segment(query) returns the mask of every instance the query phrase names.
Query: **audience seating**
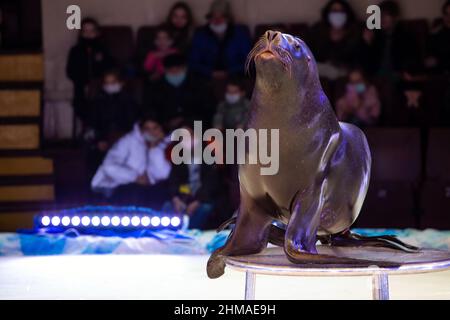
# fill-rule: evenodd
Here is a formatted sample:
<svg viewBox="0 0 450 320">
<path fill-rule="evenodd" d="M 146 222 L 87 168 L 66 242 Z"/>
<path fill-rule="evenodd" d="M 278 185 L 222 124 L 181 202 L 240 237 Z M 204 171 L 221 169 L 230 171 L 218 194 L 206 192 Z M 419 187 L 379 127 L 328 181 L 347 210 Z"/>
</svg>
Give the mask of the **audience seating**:
<svg viewBox="0 0 450 320">
<path fill-rule="evenodd" d="M 365 130 L 372 155 L 372 170 L 370 186 L 361 214 L 357 221 L 357 227 L 377 227 L 396 228 L 417 227 L 415 196 L 417 191 L 417 186 L 420 178 L 421 166 L 421 156 L 420 133 L 419 129 L 410 128 L 406 129 L 396 128 L 371 128 Z"/>
<path fill-rule="evenodd" d="M 422 189 L 421 202 L 423 210 L 423 215 L 421 219 L 421 228 L 450 229 L 450 138 L 450 128 L 434 128 L 429 130 L 428 149 L 426 153 L 426 178 Z"/>
</svg>

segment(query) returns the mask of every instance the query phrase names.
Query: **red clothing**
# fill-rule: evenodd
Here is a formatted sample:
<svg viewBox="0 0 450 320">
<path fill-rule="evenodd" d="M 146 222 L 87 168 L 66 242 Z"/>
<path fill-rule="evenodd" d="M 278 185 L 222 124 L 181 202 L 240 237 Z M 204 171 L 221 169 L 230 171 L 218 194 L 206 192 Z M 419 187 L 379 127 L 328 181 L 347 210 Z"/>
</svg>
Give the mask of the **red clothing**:
<svg viewBox="0 0 450 320">
<path fill-rule="evenodd" d="M 178 53 L 178 50 L 175 48 L 171 48 L 163 55 L 156 55 L 157 51 L 150 51 L 147 55 L 144 64 L 144 68 L 148 73 L 153 74 L 163 75 L 164 74 L 164 70 L 163 61 L 164 57 L 170 54 Z"/>
</svg>

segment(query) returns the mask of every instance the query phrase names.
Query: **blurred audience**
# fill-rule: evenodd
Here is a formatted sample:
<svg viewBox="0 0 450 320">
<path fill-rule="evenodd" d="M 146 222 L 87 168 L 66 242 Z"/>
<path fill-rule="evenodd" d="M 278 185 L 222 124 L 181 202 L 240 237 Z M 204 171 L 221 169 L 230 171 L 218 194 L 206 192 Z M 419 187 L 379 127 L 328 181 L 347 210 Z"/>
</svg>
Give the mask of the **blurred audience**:
<svg viewBox="0 0 450 320">
<path fill-rule="evenodd" d="M 144 65 L 144 69 L 148 76 L 148 80 L 153 81 L 157 81 L 163 76 L 164 72 L 164 68 L 163 61 L 165 57 L 171 54 L 178 52 L 178 49 L 174 47 L 174 40 L 168 28 L 164 27 L 160 27 L 155 31 L 154 46 L 154 50 L 150 51 L 147 55 L 145 59 Z"/>
<path fill-rule="evenodd" d="M 113 201 L 122 205 L 146 205 L 155 208 L 159 208 L 164 200 L 168 198 L 168 192 L 167 179 L 171 170 L 171 164 L 169 160 L 166 156 L 166 152 L 170 139 L 165 136 L 162 126 L 155 118 L 148 116 L 143 118 L 140 122 L 135 124 L 133 130 L 118 141 L 108 152 L 105 159 L 92 180 L 91 185 L 93 191 L 101 193 L 107 197 L 113 197 Z"/>
<path fill-rule="evenodd" d="M 357 59 L 359 40 L 359 31 L 355 19 L 355 15 L 353 10 L 346 0 L 330 0 L 322 10 L 322 17 L 321 21 L 311 28 L 311 49 L 314 54 L 318 64 L 319 75 L 323 78 L 333 80 L 346 75 L 349 68 L 354 64 Z"/>
<path fill-rule="evenodd" d="M 179 54 L 174 54 L 166 57 L 164 61 L 165 70 L 164 77 L 155 83 L 149 85 L 146 91 L 146 96 L 144 104 L 145 109 L 154 112 L 159 120 L 166 124 L 169 130 L 177 128 L 185 119 L 190 118 L 205 121 L 205 124 L 210 122 L 210 118 L 213 112 L 211 107 L 212 103 L 211 95 L 207 84 L 191 75 L 188 69 L 185 57 Z"/>
<path fill-rule="evenodd" d="M 365 59 L 365 69 L 370 73 L 396 80 L 400 79 L 404 73 L 416 72 L 420 67 L 420 59 L 417 49 L 418 45 L 411 33 L 403 26 L 399 22 L 401 15 L 400 9 L 396 1 L 391 0 L 387 0 L 380 3 L 381 15 L 381 29 L 373 31 L 364 27 L 363 38 L 364 50 L 362 55 Z"/>
<path fill-rule="evenodd" d="M 204 77 L 221 80 L 232 74 L 243 74 L 247 55 L 251 48 L 251 39 L 246 28 L 235 24 L 233 18 L 229 2 L 225 0 L 214 0 L 207 16 L 208 24 L 196 30 L 193 38 L 189 64 L 192 72 Z"/>
<path fill-rule="evenodd" d="M 67 63 L 67 74 L 74 84 L 74 112 L 83 122 L 90 153 L 90 165 L 97 170 L 91 185 L 92 189 L 105 195 L 107 200 L 120 204 L 144 205 L 171 210 L 189 215 L 191 228 L 204 228 L 216 225 L 212 220 L 226 218 L 239 203 L 238 166 L 180 165 L 172 166 L 168 156 L 171 144 L 162 127 L 169 133 L 180 128 L 188 130 L 192 141 L 183 142 L 188 152 L 203 142 L 194 139 L 190 120 L 201 120 L 204 129 L 214 127 L 221 130 L 244 128 L 250 107 L 243 76 L 246 57 L 251 48 L 251 39 L 247 27 L 235 23 L 229 0 L 213 0 L 206 16 L 207 23 L 195 30 L 191 9 L 186 2 L 176 2 L 170 9 L 164 23 L 157 28 L 151 50 L 146 49 L 139 51 L 139 63 L 147 76 L 123 80 L 119 71 L 111 69 L 115 64 L 108 51 L 102 44 L 99 24 L 91 18 L 84 19 L 77 44 L 71 49 Z M 421 125 L 425 120 L 423 103 L 434 107 L 440 124 L 450 125 L 450 82 L 449 78 L 450 36 L 450 0 L 446 0 L 442 8 L 442 17 L 428 36 L 427 43 L 418 37 L 415 30 L 402 20 L 400 9 L 396 1 L 386 0 L 380 3 L 382 29 L 369 31 L 356 18 L 353 9 L 346 0 L 331 0 L 323 7 L 321 20 L 308 29 L 309 44 L 318 64 L 319 73 L 328 96 L 335 106 L 338 119 L 362 127 L 381 125 Z M 103 76 L 102 89 L 91 97 L 87 88 Z M 143 118 L 136 124 L 139 114 L 152 114 Z M 130 92 L 139 92 L 144 85 L 144 91 L 134 97 Z M 141 52 L 146 52 L 145 63 Z"/>
<path fill-rule="evenodd" d="M 182 164 L 173 166 L 169 178 L 169 187 L 171 199 L 164 204 L 163 210 L 168 211 L 174 211 L 178 213 L 184 213 L 190 217 L 189 228 L 201 229 L 205 229 L 211 221 L 210 220 L 213 216 L 220 185 L 218 172 L 215 165 L 199 164 L 195 164 L 193 149 L 197 146 L 201 145 L 202 141 L 198 140 L 194 135 L 192 126 L 189 124 L 183 124 L 181 128 L 188 131 L 190 139 L 187 141 L 182 140 L 184 151 L 189 152 L 191 156 L 191 164 Z M 200 164 L 202 159 L 198 159 Z"/>
<path fill-rule="evenodd" d="M 381 106 L 377 91 L 374 85 L 369 82 L 362 69 L 353 69 L 349 74 L 344 95 L 338 99 L 336 106 L 336 112 L 339 120 L 342 121 L 352 123 L 360 127 L 377 125 L 381 111 Z"/>
<path fill-rule="evenodd" d="M 239 78 L 229 79 L 226 86 L 225 99 L 218 105 L 216 114 L 214 115 L 213 126 L 219 130 L 243 128 L 247 118 L 250 107 L 250 101 L 246 97 L 245 89 L 242 81 Z"/>
<path fill-rule="evenodd" d="M 191 39 L 193 31 L 194 23 L 192 14 L 191 9 L 187 3 L 183 2 L 176 2 L 171 8 L 167 17 L 165 25 L 169 31 L 173 38 L 173 47 L 177 48 L 181 53 L 185 53 L 189 50 L 190 46 Z"/>
<path fill-rule="evenodd" d="M 91 80 L 101 78 L 104 72 L 113 66 L 113 62 L 109 53 L 102 43 L 100 37 L 100 28 L 98 22 L 91 18 L 85 18 L 82 22 L 77 44 L 70 49 L 66 67 L 66 72 L 69 79 L 72 80 L 74 89 L 73 98 L 73 105 L 75 116 L 82 120 L 83 122 L 87 120 L 88 114 L 88 109 L 86 95 L 86 87 Z"/>
</svg>

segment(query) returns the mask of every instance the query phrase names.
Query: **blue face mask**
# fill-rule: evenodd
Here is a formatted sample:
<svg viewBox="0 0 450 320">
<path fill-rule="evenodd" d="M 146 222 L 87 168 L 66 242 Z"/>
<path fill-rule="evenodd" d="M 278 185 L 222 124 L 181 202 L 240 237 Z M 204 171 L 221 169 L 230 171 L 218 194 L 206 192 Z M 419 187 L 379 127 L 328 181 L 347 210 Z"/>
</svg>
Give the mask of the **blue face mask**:
<svg viewBox="0 0 450 320">
<path fill-rule="evenodd" d="M 365 92 L 366 90 L 366 85 L 363 83 L 359 83 L 355 85 L 355 89 L 357 93 L 361 94 Z"/>
<path fill-rule="evenodd" d="M 165 78 L 169 84 L 173 85 L 171 86 L 179 87 L 184 81 L 186 77 L 186 73 L 184 72 L 176 74 L 165 74 Z"/>
</svg>

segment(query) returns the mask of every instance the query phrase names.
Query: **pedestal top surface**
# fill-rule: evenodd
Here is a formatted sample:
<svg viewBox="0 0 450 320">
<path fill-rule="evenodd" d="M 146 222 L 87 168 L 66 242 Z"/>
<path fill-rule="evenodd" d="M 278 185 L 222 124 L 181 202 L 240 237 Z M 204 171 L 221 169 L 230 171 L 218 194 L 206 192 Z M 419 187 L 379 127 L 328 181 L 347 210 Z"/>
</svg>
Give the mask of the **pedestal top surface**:
<svg viewBox="0 0 450 320">
<path fill-rule="evenodd" d="M 376 273 L 401 274 L 435 272 L 450 269 L 450 252 L 430 249 L 422 249 L 418 252 L 414 253 L 408 253 L 396 250 L 386 248 L 370 247 L 341 247 L 317 246 L 317 250 L 321 254 L 350 258 L 375 261 L 384 262 L 388 261 L 398 265 L 394 267 L 379 266 L 375 263 L 349 264 L 319 264 L 314 262 L 302 264 L 294 264 L 287 259 L 283 249 L 279 247 L 268 248 L 261 253 L 254 255 L 226 257 L 225 262 L 228 267 L 241 271 L 250 271 L 254 273 L 272 275 L 301 276 L 351 276 L 372 275 Z"/>
</svg>

